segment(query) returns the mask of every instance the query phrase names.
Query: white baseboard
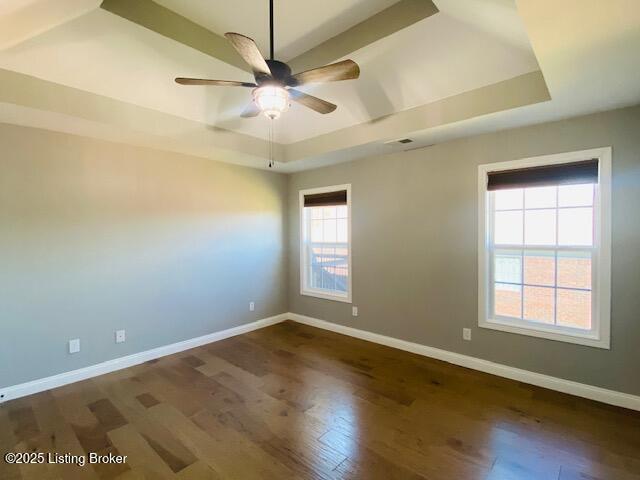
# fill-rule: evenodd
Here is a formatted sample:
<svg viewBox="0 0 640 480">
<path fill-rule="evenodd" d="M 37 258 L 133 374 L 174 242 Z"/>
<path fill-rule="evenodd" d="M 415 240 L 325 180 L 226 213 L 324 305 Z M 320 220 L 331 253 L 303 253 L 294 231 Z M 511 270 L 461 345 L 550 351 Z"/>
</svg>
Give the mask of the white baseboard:
<svg viewBox="0 0 640 480">
<path fill-rule="evenodd" d="M 326 321 L 294 313 L 289 313 L 288 318 L 293 321 L 395 348 L 487 373 L 533 385 L 593 400 L 612 405 L 640 411 L 640 397 L 624 393 L 593 386 L 516 368 L 469 356 L 402 340 L 366 331 L 340 325 Z"/>
<path fill-rule="evenodd" d="M 288 314 L 281 314 L 236 327 L 194 338 L 103 362 L 98 364 L 8 387 L 0 388 L 0 403 L 65 385 L 136 365 L 151 360 L 245 333 L 281 322 L 288 318 Z"/>
<path fill-rule="evenodd" d="M 288 319 L 293 321 L 380 344 L 502 377 L 617 406 L 640 411 L 640 397 L 512 367 L 469 356 L 369 332 L 294 313 L 285 313 L 236 327 L 100 363 L 68 372 L 0 389 L 0 403 L 108 373 L 227 338 L 276 324 Z"/>
</svg>

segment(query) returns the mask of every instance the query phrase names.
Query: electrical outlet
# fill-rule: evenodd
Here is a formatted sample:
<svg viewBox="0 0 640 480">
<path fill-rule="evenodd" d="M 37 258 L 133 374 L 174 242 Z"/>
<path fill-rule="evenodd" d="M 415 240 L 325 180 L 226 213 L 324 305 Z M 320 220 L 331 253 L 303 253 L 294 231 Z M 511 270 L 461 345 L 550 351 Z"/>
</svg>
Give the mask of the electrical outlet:
<svg viewBox="0 0 640 480">
<path fill-rule="evenodd" d="M 358 315 L 358 307 L 356 306 L 352 306 L 352 315 L 353 317 L 357 317 Z"/>
<path fill-rule="evenodd" d="M 71 354 L 78 353 L 80 350 L 80 339 L 71 339 L 73 340 L 69 340 L 69 353 Z"/>
<path fill-rule="evenodd" d="M 115 342 L 118 343 L 124 343 L 126 340 L 126 334 L 125 330 L 117 330 L 115 333 Z"/>
<path fill-rule="evenodd" d="M 255 301 L 254 303 L 253 301 L 249 303 L 249 311 L 255 311 Z"/>
<path fill-rule="evenodd" d="M 471 329 L 469 328 L 463 328 L 463 339 L 466 341 L 471 341 Z"/>
</svg>

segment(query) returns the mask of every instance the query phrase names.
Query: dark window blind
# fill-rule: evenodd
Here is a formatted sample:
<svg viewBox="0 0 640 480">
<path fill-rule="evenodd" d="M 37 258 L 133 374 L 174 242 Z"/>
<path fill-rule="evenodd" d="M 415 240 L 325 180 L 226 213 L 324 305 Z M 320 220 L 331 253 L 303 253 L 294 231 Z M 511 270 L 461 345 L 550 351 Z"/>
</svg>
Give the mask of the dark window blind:
<svg viewBox="0 0 640 480">
<path fill-rule="evenodd" d="M 307 207 L 331 206 L 340 205 L 347 205 L 347 190 L 340 190 L 338 191 L 304 195 L 304 206 Z"/>
<path fill-rule="evenodd" d="M 573 184 L 598 183 L 598 159 L 590 159 L 590 160 L 561 164 L 549 165 L 518 169 L 492 172 L 488 172 L 488 180 L 487 189 L 491 191 L 495 190 L 547 186 Z"/>
</svg>

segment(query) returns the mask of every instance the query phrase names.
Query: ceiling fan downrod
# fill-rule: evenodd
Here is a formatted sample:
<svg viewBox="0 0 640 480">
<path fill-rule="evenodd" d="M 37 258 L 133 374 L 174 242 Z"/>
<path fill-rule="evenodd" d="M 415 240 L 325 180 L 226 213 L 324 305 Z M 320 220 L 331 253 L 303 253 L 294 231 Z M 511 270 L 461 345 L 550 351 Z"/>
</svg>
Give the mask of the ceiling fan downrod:
<svg viewBox="0 0 640 480">
<path fill-rule="evenodd" d="M 270 29 L 270 59 L 274 61 L 274 17 L 273 4 L 273 0 L 269 0 L 269 7 Z"/>
</svg>

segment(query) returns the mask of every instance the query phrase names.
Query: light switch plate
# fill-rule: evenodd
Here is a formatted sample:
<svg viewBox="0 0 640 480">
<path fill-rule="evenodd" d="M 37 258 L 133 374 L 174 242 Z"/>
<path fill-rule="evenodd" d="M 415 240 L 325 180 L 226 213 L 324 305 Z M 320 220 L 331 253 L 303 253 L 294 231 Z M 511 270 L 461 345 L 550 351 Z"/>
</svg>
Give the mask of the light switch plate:
<svg viewBox="0 0 640 480">
<path fill-rule="evenodd" d="M 126 334 L 125 330 L 117 330 L 115 333 L 115 342 L 118 343 L 122 343 L 126 341 Z"/>
<path fill-rule="evenodd" d="M 469 328 L 463 328 L 463 339 L 467 341 L 471 341 L 471 329 Z"/>
<path fill-rule="evenodd" d="M 254 303 L 253 301 L 249 303 L 249 311 L 255 311 L 255 301 Z"/>
<path fill-rule="evenodd" d="M 352 315 L 353 317 L 357 317 L 358 315 L 358 307 L 356 306 L 352 306 Z"/>
<path fill-rule="evenodd" d="M 70 340 L 69 341 L 69 353 L 71 354 L 78 353 L 80 350 L 80 339 L 72 339 Z"/>
</svg>

